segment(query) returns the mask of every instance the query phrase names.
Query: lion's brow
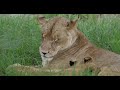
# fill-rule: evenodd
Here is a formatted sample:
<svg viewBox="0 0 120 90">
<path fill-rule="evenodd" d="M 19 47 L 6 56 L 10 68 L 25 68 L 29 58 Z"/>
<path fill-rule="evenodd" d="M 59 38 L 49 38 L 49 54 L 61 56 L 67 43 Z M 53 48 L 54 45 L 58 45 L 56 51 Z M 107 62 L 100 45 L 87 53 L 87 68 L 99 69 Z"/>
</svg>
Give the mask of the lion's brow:
<svg viewBox="0 0 120 90">
<path fill-rule="evenodd" d="M 57 18 L 59 19 L 56 19 L 52 26 L 50 30 L 52 33 L 52 31 L 56 24 L 59 20 L 61 18 Z"/>
<path fill-rule="evenodd" d="M 53 24 L 50 30 L 52 32 L 53 29 L 56 23 L 57 22 L 53 23 Z"/>
</svg>

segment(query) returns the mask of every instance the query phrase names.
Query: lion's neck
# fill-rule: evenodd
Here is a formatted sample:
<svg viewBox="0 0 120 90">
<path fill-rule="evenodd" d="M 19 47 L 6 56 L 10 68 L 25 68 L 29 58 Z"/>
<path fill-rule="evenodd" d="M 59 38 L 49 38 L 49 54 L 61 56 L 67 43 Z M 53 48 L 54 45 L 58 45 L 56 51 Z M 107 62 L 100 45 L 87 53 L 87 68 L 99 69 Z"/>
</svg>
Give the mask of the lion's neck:
<svg viewBox="0 0 120 90">
<path fill-rule="evenodd" d="M 64 50 L 58 52 L 58 53 L 55 57 L 57 58 L 62 56 L 66 56 L 73 55 L 79 51 L 81 49 L 87 46 L 85 45 L 88 45 L 89 41 L 87 39 L 82 33 L 78 32 L 77 33 L 77 37 L 75 41 L 72 45 L 73 46 L 71 46 L 68 48 Z"/>
</svg>

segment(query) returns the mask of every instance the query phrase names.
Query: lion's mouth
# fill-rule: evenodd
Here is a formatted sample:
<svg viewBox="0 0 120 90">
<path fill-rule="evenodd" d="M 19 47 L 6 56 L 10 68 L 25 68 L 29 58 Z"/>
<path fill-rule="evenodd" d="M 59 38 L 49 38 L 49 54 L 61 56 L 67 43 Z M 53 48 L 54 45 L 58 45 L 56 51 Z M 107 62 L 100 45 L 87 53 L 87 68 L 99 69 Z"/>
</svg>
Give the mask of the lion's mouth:
<svg viewBox="0 0 120 90">
<path fill-rule="evenodd" d="M 53 58 L 53 56 L 42 56 L 45 58 Z"/>
</svg>

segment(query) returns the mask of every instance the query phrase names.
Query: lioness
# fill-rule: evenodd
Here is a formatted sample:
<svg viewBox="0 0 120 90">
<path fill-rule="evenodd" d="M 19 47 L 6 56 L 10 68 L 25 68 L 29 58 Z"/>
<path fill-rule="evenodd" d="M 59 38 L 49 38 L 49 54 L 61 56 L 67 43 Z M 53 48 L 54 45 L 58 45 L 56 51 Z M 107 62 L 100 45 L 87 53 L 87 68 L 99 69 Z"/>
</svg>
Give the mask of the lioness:
<svg viewBox="0 0 120 90">
<path fill-rule="evenodd" d="M 83 33 L 78 30 L 77 23 L 78 20 L 70 21 L 65 18 L 61 17 L 56 17 L 48 21 L 43 17 L 39 17 L 39 22 L 42 26 L 42 44 L 40 47 L 40 52 L 42 59 L 42 63 L 43 67 L 56 68 L 62 68 L 67 69 L 71 67 L 70 61 L 71 62 L 76 62 L 75 65 L 76 67 L 80 67 L 81 65 L 86 67 L 94 67 L 92 68 L 97 69 L 100 71 L 98 75 L 102 75 L 106 74 L 115 75 L 117 74 L 120 75 L 119 70 L 120 72 L 120 55 L 114 53 L 100 48 L 98 48 L 94 45 L 90 43 Z"/>
<path fill-rule="evenodd" d="M 80 71 L 84 71 L 87 68 L 91 68 L 93 71 L 98 72 L 98 75 L 120 75 L 120 55 L 116 54 L 113 52 L 99 48 L 98 48 L 90 42 L 89 41 L 86 37 L 78 28 L 77 24 L 78 20 L 71 21 L 63 17 L 56 17 L 50 20 L 46 20 L 45 17 L 39 17 L 39 22 L 42 27 L 42 43 L 39 49 L 41 55 L 42 61 L 43 69 L 46 68 L 53 69 L 53 70 L 55 69 L 59 71 L 60 69 L 64 69 L 70 71 L 71 71 L 74 66 L 76 67 L 76 72 Z"/>
</svg>

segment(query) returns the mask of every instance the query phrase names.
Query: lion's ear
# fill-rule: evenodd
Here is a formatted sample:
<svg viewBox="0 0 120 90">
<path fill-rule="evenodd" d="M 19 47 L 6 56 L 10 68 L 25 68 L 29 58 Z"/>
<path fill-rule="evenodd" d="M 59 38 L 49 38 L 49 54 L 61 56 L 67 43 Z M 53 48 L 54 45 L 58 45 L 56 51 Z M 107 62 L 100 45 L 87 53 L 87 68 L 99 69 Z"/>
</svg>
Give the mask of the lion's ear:
<svg viewBox="0 0 120 90">
<path fill-rule="evenodd" d="M 79 17 L 75 20 L 73 20 L 68 23 L 68 25 L 67 25 L 69 30 L 74 28 L 77 27 L 78 21 L 79 21 Z"/>
<path fill-rule="evenodd" d="M 72 27 L 77 26 L 77 21 L 79 20 L 74 20 L 76 21 L 70 21 L 70 26 Z"/>
<path fill-rule="evenodd" d="M 46 20 L 44 16 L 39 16 L 38 18 L 38 22 L 42 25 L 46 24 L 47 21 Z"/>
</svg>

